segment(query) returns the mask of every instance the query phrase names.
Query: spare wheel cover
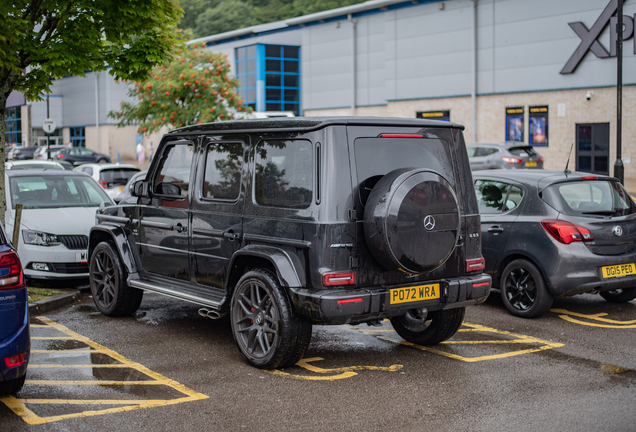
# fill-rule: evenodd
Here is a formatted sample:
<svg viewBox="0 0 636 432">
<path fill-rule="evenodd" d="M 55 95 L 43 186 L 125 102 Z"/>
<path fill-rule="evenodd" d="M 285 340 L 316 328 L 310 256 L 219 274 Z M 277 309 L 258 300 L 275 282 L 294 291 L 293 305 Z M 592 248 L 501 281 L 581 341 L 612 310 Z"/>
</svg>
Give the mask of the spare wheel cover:
<svg viewBox="0 0 636 432">
<path fill-rule="evenodd" d="M 460 217 L 457 197 L 450 183 L 440 174 L 432 170 L 421 168 L 402 168 L 388 173 L 376 184 L 367 201 L 364 214 L 364 232 L 369 249 L 378 262 L 388 269 L 402 271 L 413 274 L 428 272 L 442 265 L 453 252 L 460 232 Z"/>
</svg>

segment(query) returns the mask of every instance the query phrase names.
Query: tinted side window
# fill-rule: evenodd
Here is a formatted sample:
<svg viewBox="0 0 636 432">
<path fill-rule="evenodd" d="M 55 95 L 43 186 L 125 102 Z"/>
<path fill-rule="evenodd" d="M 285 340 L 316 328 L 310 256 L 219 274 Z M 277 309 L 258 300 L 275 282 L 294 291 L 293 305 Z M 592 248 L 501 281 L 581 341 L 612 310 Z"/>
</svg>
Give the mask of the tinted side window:
<svg viewBox="0 0 636 432">
<path fill-rule="evenodd" d="M 266 206 L 301 208 L 308 208 L 312 199 L 313 171 L 313 154 L 311 141 L 303 140 L 271 140 L 259 143 L 256 149 L 255 162 L 256 166 L 255 173 L 255 199 L 258 204 Z"/>
<path fill-rule="evenodd" d="M 161 195 L 162 190 L 157 189 L 161 183 L 169 183 L 179 187 L 180 191 L 180 196 L 184 197 L 188 195 L 191 167 L 193 152 L 193 144 L 178 144 L 166 147 L 162 156 L 157 174 L 153 182 L 153 192 Z"/>
<path fill-rule="evenodd" d="M 477 180 L 475 183 L 475 190 L 478 201 L 478 205 L 480 214 L 486 214 L 501 213 L 508 210 L 504 208 L 504 203 L 508 190 L 509 185 L 505 183 L 487 180 Z"/>
<path fill-rule="evenodd" d="M 242 143 L 217 143 L 208 145 L 207 149 L 205 169 L 203 197 L 206 198 L 228 200 L 234 200 L 239 197 L 241 181 L 241 172 L 243 161 L 243 148 Z"/>
</svg>

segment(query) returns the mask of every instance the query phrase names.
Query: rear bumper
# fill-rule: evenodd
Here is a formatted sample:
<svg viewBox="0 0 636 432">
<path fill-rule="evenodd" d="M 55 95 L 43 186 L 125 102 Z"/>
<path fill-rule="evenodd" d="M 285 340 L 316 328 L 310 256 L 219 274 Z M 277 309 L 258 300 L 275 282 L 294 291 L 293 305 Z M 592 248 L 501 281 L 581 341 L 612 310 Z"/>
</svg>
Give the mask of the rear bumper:
<svg viewBox="0 0 636 432">
<path fill-rule="evenodd" d="M 30 341 L 29 328 L 28 305 L 26 301 L 21 306 L 25 308 L 23 321 L 18 330 L 6 338 L 0 341 L 0 381 L 5 381 L 19 378 L 26 374 L 28 364 L 30 356 Z M 6 356 L 7 357 L 27 352 L 27 361 L 19 366 L 13 367 L 8 367 L 5 361 Z"/>
<path fill-rule="evenodd" d="M 298 311 L 305 317 L 316 323 L 337 324 L 354 324 L 377 319 L 389 318 L 402 315 L 412 308 L 425 308 L 429 311 L 448 309 L 479 304 L 484 302 L 489 294 L 491 286 L 491 276 L 484 274 L 448 280 L 433 281 L 425 283 L 441 283 L 440 299 L 394 304 L 390 304 L 390 289 L 395 287 L 370 287 L 357 289 L 327 290 L 310 290 L 298 288 L 290 288 L 291 299 Z M 420 282 L 412 286 L 424 285 Z"/>
</svg>

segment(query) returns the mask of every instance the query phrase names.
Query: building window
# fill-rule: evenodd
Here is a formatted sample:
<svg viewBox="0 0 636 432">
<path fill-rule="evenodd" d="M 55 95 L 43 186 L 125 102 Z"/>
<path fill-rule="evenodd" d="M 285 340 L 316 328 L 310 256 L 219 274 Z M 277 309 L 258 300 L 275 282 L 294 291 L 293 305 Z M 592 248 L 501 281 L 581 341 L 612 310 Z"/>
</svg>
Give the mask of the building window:
<svg viewBox="0 0 636 432">
<path fill-rule="evenodd" d="M 529 107 L 529 121 L 530 143 L 531 145 L 540 146 L 548 146 L 548 106 L 536 106 L 534 107 Z"/>
<path fill-rule="evenodd" d="M 450 121 L 450 110 L 443 110 L 439 111 L 416 112 L 416 118 L 417 118 L 446 121 Z"/>
<path fill-rule="evenodd" d="M 296 115 L 301 115 L 300 102 L 300 48 L 295 46 L 267 45 L 259 44 L 236 49 L 236 70 L 239 81 L 239 96 L 245 100 L 246 105 L 251 107 L 258 111 L 292 111 Z"/>
<path fill-rule="evenodd" d="M 70 139 L 72 143 L 73 147 L 85 147 L 85 128 L 83 127 L 71 127 L 70 130 Z"/>
<path fill-rule="evenodd" d="M 20 145 L 22 144 L 22 135 L 21 112 L 21 107 L 15 107 L 11 108 L 6 108 L 5 113 L 5 139 L 7 144 Z"/>
<path fill-rule="evenodd" d="M 506 141 L 515 141 L 524 142 L 524 107 L 511 107 L 506 109 Z"/>
<path fill-rule="evenodd" d="M 256 64 L 257 60 L 256 51 L 256 45 L 239 48 L 236 49 L 236 75 L 239 81 L 239 87 L 238 91 L 239 95 L 244 101 L 246 107 L 250 107 L 255 110 L 257 101 L 256 92 L 257 71 Z"/>
</svg>

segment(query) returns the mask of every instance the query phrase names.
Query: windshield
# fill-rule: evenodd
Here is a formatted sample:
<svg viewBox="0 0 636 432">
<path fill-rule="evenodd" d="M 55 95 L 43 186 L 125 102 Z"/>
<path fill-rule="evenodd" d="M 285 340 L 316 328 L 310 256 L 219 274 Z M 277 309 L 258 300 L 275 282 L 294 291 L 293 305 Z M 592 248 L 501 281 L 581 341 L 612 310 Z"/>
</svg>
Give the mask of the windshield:
<svg viewBox="0 0 636 432">
<path fill-rule="evenodd" d="M 536 154 L 535 150 L 530 146 L 523 146 L 519 147 L 512 147 L 508 150 L 510 154 L 521 157 L 528 156 L 535 156 Z"/>
<path fill-rule="evenodd" d="M 636 213 L 636 205 L 620 183 L 612 181 L 590 181 L 559 183 L 548 186 L 542 193 L 543 200 L 557 210 L 568 215 L 587 215 L 610 216 L 618 216 Z"/>
<path fill-rule="evenodd" d="M 34 209 L 41 208 L 80 207 L 97 207 L 104 201 L 111 203 L 110 199 L 103 189 L 91 179 L 83 176 L 72 177 L 58 176 L 35 176 L 16 177 L 10 178 L 11 204 L 13 209 L 17 204 L 21 204 L 26 208 Z"/>
<path fill-rule="evenodd" d="M 98 181 L 108 183 L 108 185 L 124 185 L 140 170 L 135 168 L 117 168 L 114 169 L 101 170 Z"/>
</svg>

